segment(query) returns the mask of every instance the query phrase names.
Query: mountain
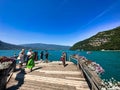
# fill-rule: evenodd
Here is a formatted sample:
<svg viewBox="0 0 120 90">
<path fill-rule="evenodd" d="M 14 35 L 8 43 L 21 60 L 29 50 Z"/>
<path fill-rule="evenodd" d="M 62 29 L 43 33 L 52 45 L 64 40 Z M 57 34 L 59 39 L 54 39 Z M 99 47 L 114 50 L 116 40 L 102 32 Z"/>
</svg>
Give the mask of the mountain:
<svg viewBox="0 0 120 90">
<path fill-rule="evenodd" d="M 26 47 L 15 45 L 4 42 L 0 40 L 0 50 L 11 50 L 12 48 L 12 50 L 25 48 Z"/>
<path fill-rule="evenodd" d="M 47 44 L 39 43 L 36 43 L 32 44 L 23 44 L 20 46 L 29 47 L 33 49 L 37 49 L 48 50 L 69 50 L 70 46 L 57 45 L 53 44 Z"/>
<path fill-rule="evenodd" d="M 18 50 L 23 48 L 26 49 L 33 48 L 31 49 L 36 49 L 49 50 L 69 50 L 70 46 L 57 45 L 53 44 L 46 44 L 38 43 L 32 44 L 28 44 L 16 45 L 7 43 L 0 40 L 0 50 L 12 50 L 10 49 L 15 50 L 17 50 L 18 48 Z"/>
<path fill-rule="evenodd" d="M 73 45 L 70 49 L 71 50 L 103 50 L 101 49 L 110 50 L 120 50 L 120 27 L 119 27 L 106 31 L 100 32 L 97 34 L 85 40 L 81 41 L 78 42 Z"/>
</svg>

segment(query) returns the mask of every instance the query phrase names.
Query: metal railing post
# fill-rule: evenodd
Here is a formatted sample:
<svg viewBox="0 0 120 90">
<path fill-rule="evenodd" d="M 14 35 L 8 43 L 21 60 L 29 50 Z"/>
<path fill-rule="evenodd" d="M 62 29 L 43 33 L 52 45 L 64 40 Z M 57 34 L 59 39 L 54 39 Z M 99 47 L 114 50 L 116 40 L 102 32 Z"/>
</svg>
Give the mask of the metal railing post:
<svg viewBox="0 0 120 90">
<path fill-rule="evenodd" d="M 71 54 L 69 57 L 69 61 L 71 61 Z"/>
</svg>

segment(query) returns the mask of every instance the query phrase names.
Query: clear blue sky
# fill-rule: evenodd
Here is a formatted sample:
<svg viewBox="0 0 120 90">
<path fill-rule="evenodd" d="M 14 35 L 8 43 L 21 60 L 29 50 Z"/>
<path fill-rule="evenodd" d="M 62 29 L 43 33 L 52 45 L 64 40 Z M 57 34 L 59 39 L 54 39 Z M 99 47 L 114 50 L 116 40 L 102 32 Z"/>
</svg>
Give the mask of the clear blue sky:
<svg viewBox="0 0 120 90">
<path fill-rule="evenodd" d="M 77 42 L 88 38 L 97 33 L 101 31 L 108 30 L 118 26 L 120 26 L 120 0 L 0 0 L 0 40 L 10 43 L 15 44 L 39 43 L 53 44 L 64 45 L 68 45 L 72 46 L 73 44 Z"/>
</svg>

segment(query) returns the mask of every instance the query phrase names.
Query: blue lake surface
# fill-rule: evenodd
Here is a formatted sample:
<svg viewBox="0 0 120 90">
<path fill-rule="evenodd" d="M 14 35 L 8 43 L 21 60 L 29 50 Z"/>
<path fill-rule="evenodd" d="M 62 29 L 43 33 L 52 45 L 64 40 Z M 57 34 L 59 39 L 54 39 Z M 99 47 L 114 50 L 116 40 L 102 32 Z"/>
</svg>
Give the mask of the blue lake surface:
<svg viewBox="0 0 120 90">
<path fill-rule="evenodd" d="M 68 50 L 64 52 L 67 52 L 67 57 L 68 59 L 70 55 L 73 54 L 78 54 L 82 56 L 84 56 L 89 60 L 91 60 L 101 65 L 105 71 L 105 72 L 102 76 L 103 79 L 110 79 L 112 77 L 119 81 L 120 81 L 120 51 L 92 51 L 92 52 L 91 54 L 87 54 L 86 51 L 74 51 L 73 51 Z M 48 51 L 49 53 L 49 61 L 53 61 L 60 60 L 60 57 L 63 51 L 62 50 L 60 51 L 50 50 Z M 7 56 L 11 57 L 12 56 L 16 53 L 18 55 L 20 51 L 21 50 L 0 50 L 0 56 Z M 38 56 L 39 56 L 41 51 L 35 50 L 38 52 Z"/>
</svg>

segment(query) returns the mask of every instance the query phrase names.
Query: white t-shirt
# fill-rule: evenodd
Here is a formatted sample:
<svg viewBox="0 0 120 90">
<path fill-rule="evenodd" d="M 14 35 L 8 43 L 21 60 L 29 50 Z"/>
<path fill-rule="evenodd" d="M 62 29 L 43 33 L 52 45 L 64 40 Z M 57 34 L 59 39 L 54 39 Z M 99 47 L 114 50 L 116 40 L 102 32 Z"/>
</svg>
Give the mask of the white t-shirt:
<svg viewBox="0 0 120 90">
<path fill-rule="evenodd" d="M 27 52 L 27 56 L 30 56 L 32 53 L 31 52 Z"/>
</svg>

